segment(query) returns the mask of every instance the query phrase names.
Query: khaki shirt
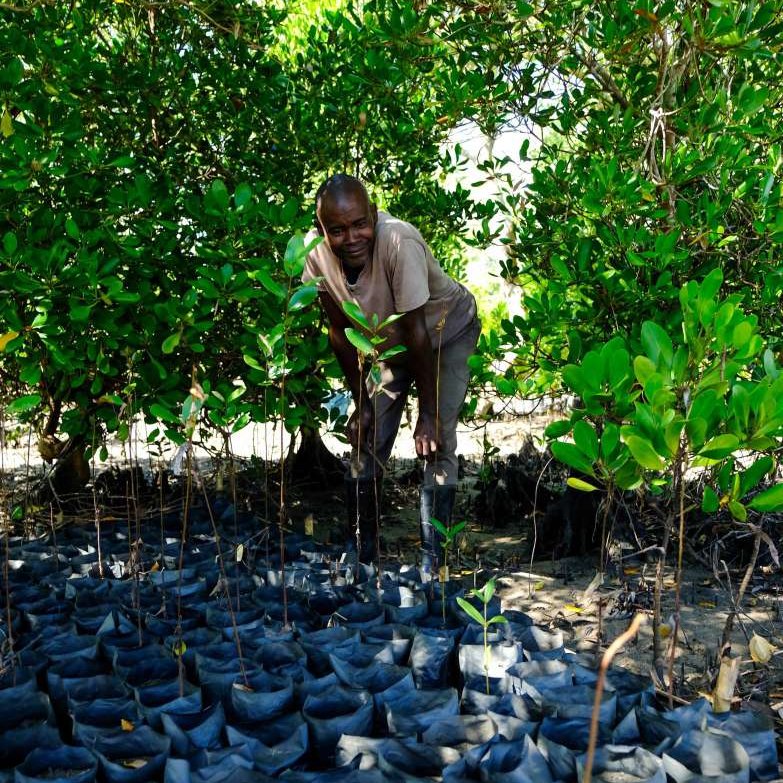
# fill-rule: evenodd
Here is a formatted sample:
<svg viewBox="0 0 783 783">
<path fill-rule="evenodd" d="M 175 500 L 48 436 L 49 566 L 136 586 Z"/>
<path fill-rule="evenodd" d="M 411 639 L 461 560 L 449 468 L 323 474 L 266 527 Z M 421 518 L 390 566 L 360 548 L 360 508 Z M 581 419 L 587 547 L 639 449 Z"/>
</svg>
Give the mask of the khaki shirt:
<svg viewBox="0 0 783 783">
<path fill-rule="evenodd" d="M 406 313 L 424 305 L 425 320 L 434 349 L 448 344 L 472 324 L 476 316 L 476 304 L 472 295 L 460 284 L 445 274 L 417 229 L 410 224 L 379 211 L 372 260 L 363 267 L 355 284 L 349 284 L 343 272 L 341 262 L 331 251 L 325 240 L 309 253 L 302 277 L 303 283 L 319 277 L 318 289 L 329 294 L 339 307 L 344 300 L 357 303 L 369 320 L 374 312 L 381 322 L 393 313 Z M 381 333 L 387 338 L 380 350 L 404 343 L 399 325 L 394 323 Z M 307 237 L 307 243 L 318 235 L 314 229 Z M 391 361 L 406 361 L 404 352 Z"/>
</svg>

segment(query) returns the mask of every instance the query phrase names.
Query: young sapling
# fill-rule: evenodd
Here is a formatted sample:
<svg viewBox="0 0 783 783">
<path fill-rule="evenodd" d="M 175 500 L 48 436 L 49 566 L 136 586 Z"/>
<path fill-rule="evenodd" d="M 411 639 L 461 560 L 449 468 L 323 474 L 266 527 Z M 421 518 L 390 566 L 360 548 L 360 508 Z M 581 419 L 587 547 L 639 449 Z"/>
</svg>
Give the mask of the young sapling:
<svg viewBox="0 0 783 783">
<path fill-rule="evenodd" d="M 444 552 L 444 559 L 443 566 L 440 570 L 440 579 L 442 587 L 442 612 L 444 626 L 446 621 L 446 590 L 445 586 L 449 579 L 449 551 L 451 546 L 459 534 L 466 526 L 466 521 L 447 526 L 432 516 L 430 522 L 442 537 L 440 544 Z"/>
<path fill-rule="evenodd" d="M 483 666 L 485 675 L 486 695 L 490 694 L 489 668 L 490 660 L 490 648 L 488 638 L 488 630 L 491 625 L 509 622 L 502 614 L 487 617 L 489 605 L 494 595 L 496 587 L 494 576 L 482 588 L 471 590 L 469 595 L 479 598 L 483 605 L 483 614 L 464 598 L 456 597 L 459 605 L 467 615 L 481 626 L 483 630 Z"/>
</svg>

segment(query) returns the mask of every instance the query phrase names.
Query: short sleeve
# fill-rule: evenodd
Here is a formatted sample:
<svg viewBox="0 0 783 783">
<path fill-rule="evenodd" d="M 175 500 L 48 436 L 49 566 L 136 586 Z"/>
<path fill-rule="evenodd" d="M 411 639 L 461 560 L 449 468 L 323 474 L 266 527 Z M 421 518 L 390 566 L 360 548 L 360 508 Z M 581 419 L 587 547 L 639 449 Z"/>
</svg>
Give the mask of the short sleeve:
<svg viewBox="0 0 783 783">
<path fill-rule="evenodd" d="M 428 279 L 428 269 L 426 253 L 423 244 L 416 239 L 406 238 L 400 242 L 391 271 L 391 284 L 396 313 L 410 312 L 425 304 L 430 298 Z"/>
<path fill-rule="evenodd" d="M 304 284 L 316 278 L 322 278 L 322 273 L 319 268 L 313 252 L 310 252 L 307 257 L 301 279 Z M 317 284 L 317 289 L 320 291 L 325 290 L 324 280 L 320 279 Z"/>
</svg>

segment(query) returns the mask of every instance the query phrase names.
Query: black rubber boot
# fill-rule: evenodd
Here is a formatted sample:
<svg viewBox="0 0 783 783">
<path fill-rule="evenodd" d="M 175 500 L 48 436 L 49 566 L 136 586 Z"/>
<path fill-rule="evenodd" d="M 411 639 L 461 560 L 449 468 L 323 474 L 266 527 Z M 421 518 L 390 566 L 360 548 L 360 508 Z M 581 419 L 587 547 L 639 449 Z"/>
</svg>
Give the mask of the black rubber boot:
<svg viewBox="0 0 783 783">
<path fill-rule="evenodd" d="M 365 479 L 346 478 L 344 483 L 347 518 L 346 540 L 348 551 L 356 551 L 356 535 L 358 522 L 359 540 L 359 561 L 366 564 L 372 563 L 377 558 L 377 543 L 376 538 L 380 523 L 380 514 L 382 483 L 381 477 Z"/>
<path fill-rule="evenodd" d="M 442 486 L 436 485 L 421 488 L 420 503 L 420 522 L 422 557 L 422 570 L 424 575 L 428 574 L 433 578 L 437 577 L 441 558 L 443 537 L 430 522 L 433 517 L 447 528 L 451 525 L 452 517 L 456 494 L 456 486 L 450 485 Z"/>
</svg>

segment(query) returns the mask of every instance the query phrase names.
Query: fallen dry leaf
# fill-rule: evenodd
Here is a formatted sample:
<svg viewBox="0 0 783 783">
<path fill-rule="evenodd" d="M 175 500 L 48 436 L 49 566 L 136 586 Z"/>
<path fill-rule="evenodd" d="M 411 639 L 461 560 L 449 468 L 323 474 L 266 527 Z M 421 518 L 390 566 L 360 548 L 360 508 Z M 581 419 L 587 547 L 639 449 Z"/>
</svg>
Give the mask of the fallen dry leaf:
<svg viewBox="0 0 783 783">
<path fill-rule="evenodd" d="M 749 650 L 751 657 L 755 663 L 761 664 L 765 664 L 769 662 L 772 656 L 776 652 L 776 648 L 764 638 L 756 634 L 754 634 L 749 643 Z"/>
</svg>

